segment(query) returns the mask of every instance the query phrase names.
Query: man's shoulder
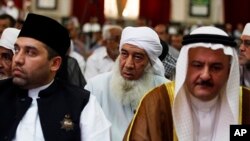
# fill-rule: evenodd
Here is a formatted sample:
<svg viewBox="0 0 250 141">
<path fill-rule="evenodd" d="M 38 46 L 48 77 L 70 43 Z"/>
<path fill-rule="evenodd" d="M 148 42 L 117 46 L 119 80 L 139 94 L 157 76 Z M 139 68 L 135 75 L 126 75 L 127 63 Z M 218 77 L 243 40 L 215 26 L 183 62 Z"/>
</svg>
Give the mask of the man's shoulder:
<svg viewBox="0 0 250 141">
<path fill-rule="evenodd" d="M 245 95 L 249 95 L 250 97 L 250 88 L 246 87 L 243 86 L 242 89 L 242 94 Z"/>
<path fill-rule="evenodd" d="M 0 87 L 2 91 L 4 88 L 10 88 L 8 87 L 13 86 L 12 78 L 7 78 L 9 79 L 0 80 Z"/>
<path fill-rule="evenodd" d="M 153 73 L 155 79 L 156 78 L 158 80 L 160 80 L 166 82 L 168 79 L 166 77 L 154 74 Z"/>
<path fill-rule="evenodd" d="M 56 84 L 60 86 L 59 87 L 63 93 L 72 97 L 84 97 L 88 99 L 89 97 L 90 92 L 89 91 L 84 89 L 84 88 L 74 85 L 60 81 L 56 82 L 59 84 Z"/>
<path fill-rule="evenodd" d="M 172 94 L 171 91 L 173 92 L 172 86 L 169 86 L 173 84 L 173 82 L 167 82 L 165 83 L 164 83 L 154 88 L 145 95 L 144 96 L 142 99 L 144 100 L 142 101 L 146 101 L 150 103 L 153 102 L 153 103 L 156 102 L 165 101 L 166 99 L 170 99 L 172 98 Z"/>
<path fill-rule="evenodd" d="M 9 96 L 14 96 L 15 91 L 16 91 L 20 90 L 16 88 L 19 88 L 13 84 L 12 79 L 13 78 L 9 78 L 9 79 L 0 80 L 0 93 L 1 97 L 4 96 L 11 97 Z"/>
<path fill-rule="evenodd" d="M 157 113 L 158 114 L 162 114 L 162 112 L 169 114 L 169 111 L 171 111 L 171 108 L 173 101 L 172 95 L 168 89 L 168 84 L 173 83 L 171 82 L 169 83 L 165 83 L 158 86 L 154 88 L 149 92 L 142 98 L 138 107 L 138 109 L 147 109 L 145 110 L 149 112 L 149 111 Z M 156 111 L 158 111 L 159 112 L 154 112 Z"/>
</svg>

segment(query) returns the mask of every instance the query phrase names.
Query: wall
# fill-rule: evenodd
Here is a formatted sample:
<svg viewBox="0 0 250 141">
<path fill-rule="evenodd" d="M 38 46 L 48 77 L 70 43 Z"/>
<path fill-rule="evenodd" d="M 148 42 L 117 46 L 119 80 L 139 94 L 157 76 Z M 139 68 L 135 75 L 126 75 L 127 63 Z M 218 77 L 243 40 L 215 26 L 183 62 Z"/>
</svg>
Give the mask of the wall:
<svg viewBox="0 0 250 141">
<path fill-rule="evenodd" d="M 215 24 L 213 23 L 219 24 L 224 23 L 223 2 L 223 0 L 210 0 L 210 13 L 208 17 L 200 17 L 190 16 L 189 12 L 190 4 L 190 0 L 171 0 L 171 7 L 172 5 L 171 14 L 170 18 L 171 17 L 170 21 L 174 22 L 178 22 L 182 23 L 191 24 L 201 23 L 206 24 Z"/>
<path fill-rule="evenodd" d="M 57 1 L 57 5 L 56 9 L 39 9 L 37 6 L 37 0 L 33 0 L 31 7 L 31 11 L 35 13 L 48 16 L 57 20 L 58 20 L 60 23 L 63 17 L 67 17 L 71 15 L 72 0 L 55 0 Z"/>
</svg>

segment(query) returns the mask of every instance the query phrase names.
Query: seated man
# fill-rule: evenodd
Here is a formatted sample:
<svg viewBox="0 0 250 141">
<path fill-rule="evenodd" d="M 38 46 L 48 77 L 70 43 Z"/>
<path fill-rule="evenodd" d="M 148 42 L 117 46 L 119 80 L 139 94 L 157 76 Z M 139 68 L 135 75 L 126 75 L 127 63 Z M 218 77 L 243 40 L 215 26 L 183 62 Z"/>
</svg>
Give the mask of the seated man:
<svg viewBox="0 0 250 141">
<path fill-rule="evenodd" d="M 85 90 L 64 81 L 55 77 L 60 68 L 70 44 L 70 40 L 68 32 L 60 23 L 48 17 L 31 13 L 29 13 L 15 43 L 15 53 L 13 57 L 12 68 L 12 78 L 0 81 L 0 114 L 0 140 L 29 141 L 101 141 L 110 141 L 110 123 L 106 118 L 102 110 L 95 97 Z"/>
<path fill-rule="evenodd" d="M 164 69 L 162 64 L 158 58 L 162 51 L 162 47 L 158 35 L 151 28 L 147 27 L 126 27 L 122 33 L 119 49 L 120 53 L 111 72 L 107 72 L 96 76 L 87 81 L 86 89 L 96 96 L 102 107 L 106 116 L 112 123 L 111 130 L 112 141 L 121 141 L 138 105 L 140 100 L 144 95 L 147 92 L 152 88 L 157 86 L 167 81 L 167 80 L 164 76 Z"/>
<path fill-rule="evenodd" d="M 0 80 L 5 79 L 11 77 L 11 71 L 12 59 L 14 51 L 14 44 L 20 31 L 21 30 L 19 30 L 15 28 L 6 28 L 3 32 L 3 33 L 0 39 Z"/>
<path fill-rule="evenodd" d="M 177 64 L 175 82 L 167 83 L 155 88 L 144 96 L 132 121 L 124 137 L 124 141 L 138 140 L 157 141 L 199 141 L 203 140 L 210 141 L 229 141 L 230 125 L 237 124 L 250 124 L 250 119 L 249 108 L 250 92 L 247 88 L 240 89 L 239 72 L 239 66 L 237 56 L 237 52 L 235 48 L 236 42 L 223 31 L 218 28 L 210 26 L 204 26 L 194 30 L 188 35 L 184 37 L 182 49 Z"/>
<path fill-rule="evenodd" d="M 118 57 L 119 53 L 119 44 L 121 36 L 122 29 L 123 28 L 117 25 L 105 25 L 103 29 L 103 45 L 105 46 L 102 46 L 94 50 L 92 54 L 87 58 L 85 73 L 84 75 L 87 80 L 99 74 L 106 72 L 111 71 L 117 57 Z"/>
</svg>

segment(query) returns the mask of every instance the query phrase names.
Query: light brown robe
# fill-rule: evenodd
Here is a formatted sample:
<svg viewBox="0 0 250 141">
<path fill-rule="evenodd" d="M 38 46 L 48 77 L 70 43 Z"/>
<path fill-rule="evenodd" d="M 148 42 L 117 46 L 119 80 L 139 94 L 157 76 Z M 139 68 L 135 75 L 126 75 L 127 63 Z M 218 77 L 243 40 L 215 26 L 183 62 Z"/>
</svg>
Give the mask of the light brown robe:
<svg viewBox="0 0 250 141">
<path fill-rule="evenodd" d="M 174 92 L 174 81 L 169 83 L 163 84 L 156 88 L 144 96 L 133 119 L 130 124 L 128 128 L 124 137 L 123 141 L 177 141 L 177 137 L 175 134 L 173 126 L 172 111 L 171 106 L 173 102 Z M 244 87 L 240 91 L 240 103 L 241 107 L 240 112 L 240 117 L 242 124 L 250 124 L 250 90 Z"/>
</svg>

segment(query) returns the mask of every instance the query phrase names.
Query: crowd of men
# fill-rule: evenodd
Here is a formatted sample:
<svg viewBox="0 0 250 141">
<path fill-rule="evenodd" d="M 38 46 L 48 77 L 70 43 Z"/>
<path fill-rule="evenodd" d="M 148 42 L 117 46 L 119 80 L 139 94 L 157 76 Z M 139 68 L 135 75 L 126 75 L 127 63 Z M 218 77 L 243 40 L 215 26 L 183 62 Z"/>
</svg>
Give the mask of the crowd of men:
<svg viewBox="0 0 250 141">
<path fill-rule="evenodd" d="M 246 24 L 240 38 L 239 46 L 234 38 L 222 29 L 214 26 L 199 26 L 186 35 L 177 33 L 169 38 L 166 25 L 160 24 L 153 28 L 146 26 L 132 26 L 122 27 L 118 25 L 105 25 L 102 30 L 102 38 L 99 42 L 98 47 L 90 53 L 86 53 L 81 40 L 76 38 L 77 33 L 71 20 L 65 25 L 49 17 L 29 12 L 21 28 L 15 27 L 15 20 L 7 14 L 0 15 L 0 56 L 0 140 L 29 141 L 53 141 L 57 140 L 64 141 L 126 141 L 137 140 L 160 141 L 187 141 L 228 141 L 230 136 L 229 131 L 230 125 L 237 124 L 250 124 L 249 104 L 250 96 L 250 23 Z"/>
</svg>

